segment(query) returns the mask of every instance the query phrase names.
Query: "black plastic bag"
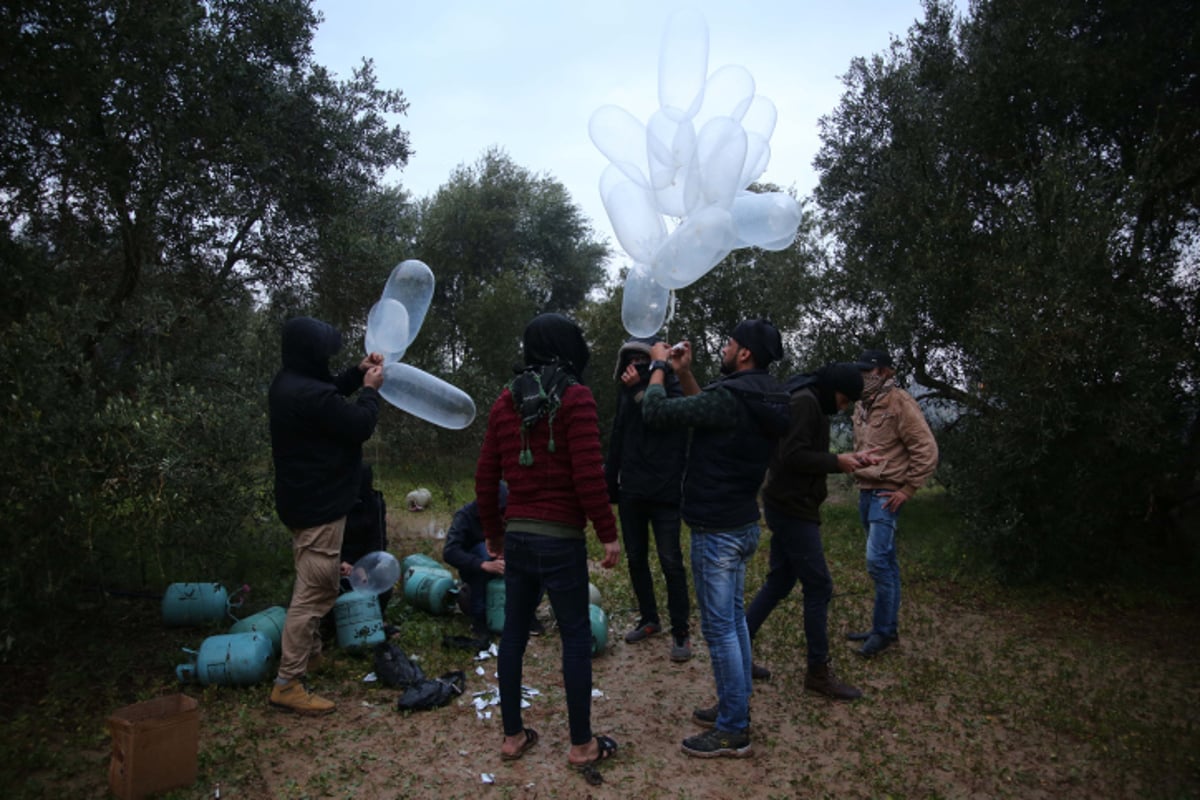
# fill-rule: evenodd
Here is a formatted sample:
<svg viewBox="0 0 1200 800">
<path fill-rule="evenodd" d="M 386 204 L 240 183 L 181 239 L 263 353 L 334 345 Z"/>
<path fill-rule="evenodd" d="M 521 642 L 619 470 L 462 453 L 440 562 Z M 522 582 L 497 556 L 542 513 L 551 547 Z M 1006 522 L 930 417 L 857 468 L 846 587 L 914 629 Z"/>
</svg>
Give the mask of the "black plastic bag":
<svg viewBox="0 0 1200 800">
<path fill-rule="evenodd" d="M 409 659 L 399 647 L 390 642 L 383 642 L 376 646 L 374 656 L 374 670 L 378 679 L 388 687 L 397 688 L 407 688 L 425 680 L 425 675 L 419 665 Z"/>
<path fill-rule="evenodd" d="M 405 690 L 397 704 L 398 710 L 430 710 L 448 704 L 452 698 L 463 693 L 465 686 L 465 674 L 461 671 L 451 671 L 435 679 L 425 679 Z"/>
</svg>

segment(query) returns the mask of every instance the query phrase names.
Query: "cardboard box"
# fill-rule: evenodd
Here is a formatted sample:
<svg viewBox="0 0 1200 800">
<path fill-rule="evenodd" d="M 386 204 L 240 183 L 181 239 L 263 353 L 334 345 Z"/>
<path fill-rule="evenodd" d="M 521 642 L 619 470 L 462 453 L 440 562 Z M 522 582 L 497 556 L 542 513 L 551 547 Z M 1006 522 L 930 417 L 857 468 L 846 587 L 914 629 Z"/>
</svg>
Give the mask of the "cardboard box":
<svg viewBox="0 0 1200 800">
<path fill-rule="evenodd" d="M 137 800 L 151 794 L 195 783 L 197 772 L 199 717 L 197 700 L 182 694 L 174 694 L 131 705 L 118 710 L 109 717 L 108 726 L 112 736 L 112 755 L 109 771 L 109 787 L 120 800 Z"/>
</svg>

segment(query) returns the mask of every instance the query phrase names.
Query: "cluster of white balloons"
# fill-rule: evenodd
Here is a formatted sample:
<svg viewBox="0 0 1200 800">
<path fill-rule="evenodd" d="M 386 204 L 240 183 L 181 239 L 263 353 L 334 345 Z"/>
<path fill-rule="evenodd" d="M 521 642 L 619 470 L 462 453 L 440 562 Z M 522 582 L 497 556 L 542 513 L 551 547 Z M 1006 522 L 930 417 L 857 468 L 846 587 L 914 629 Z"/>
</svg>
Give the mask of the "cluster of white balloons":
<svg viewBox="0 0 1200 800">
<path fill-rule="evenodd" d="M 397 265 L 390 274 L 379 301 L 368 312 L 364 345 L 367 353 L 379 353 L 384 356 L 383 383 L 379 392 L 392 405 L 433 424 L 450 429 L 463 429 L 472 422 L 476 414 L 475 404 L 469 395 L 451 384 L 417 368 L 399 361 L 420 330 L 433 296 L 434 276 L 429 267 L 419 260 L 406 260 Z"/>
<path fill-rule="evenodd" d="M 594 111 L 589 123 L 589 137 L 610 162 L 600 178 L 601 197 L 619 243 L 634 262 L 625 285 L 622 322 L 633 336 L 652 336 L 664 323 L 673 290 L 689 286 L 722 261 L 735 248 L 754 246 L 769 250 L 783 250 L 794 242 L 801 217 L 800 205 L 786 193 L 752 193 L 746 188 L 765 172 L 770 156 L 770 140 L 778 116 L 770 99 L 756 93 L 755 79 L 743 66 L 727 65 L 708 75 L 708 29 L 703 17 L 694 12 L 678 12 L 670 18 L 661 43 L 658 74 L 659 107 L 644 124 L 627 110 L 609 104 Z M 677 223 L 669 230 L 668 218 Z"/>
</svg>

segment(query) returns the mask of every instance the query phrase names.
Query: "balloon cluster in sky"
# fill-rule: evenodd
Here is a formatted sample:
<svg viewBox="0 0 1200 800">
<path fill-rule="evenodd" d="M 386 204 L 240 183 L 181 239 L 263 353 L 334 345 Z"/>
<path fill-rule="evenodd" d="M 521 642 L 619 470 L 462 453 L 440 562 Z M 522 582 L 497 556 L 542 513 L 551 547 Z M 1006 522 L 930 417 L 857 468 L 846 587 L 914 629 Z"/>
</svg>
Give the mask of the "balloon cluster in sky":
<svg viewBox="0 0 1200 800">
<path fill-rule="evenodd" d="M 773 102 L 757 93 L 754 78 L 743 66 L 726 65 L 708 75 L 708 28 L 702 16 L 693 12 L 678 12 L 669 19 L 659 51 L 658 88 L 659 107 L 644 124 L 625 109 L 610 104 L 595 110 L 589 122 L 589 137 L 610 162 L 600 178 L 601 197 L 620 245 L 634 262 L 626 280 L 622 317 L 626 330 L 637 337 L 657 333 L 666 319 L 671 290 L 687 287 L 708 272 L 734 249 L 753 246 L 768 250 L 783 250 L 794 242 L 801 217 L 800 205 L 787 193 L 752 193 L 745 189 L 765 172 L 770 156 L 769 142 L 778 116 Z M 669 230 L 668 217 L 678 222 Z"/>
<path fill-rule="evenodd" d="M 471 397 L 456 387 L 415 367 L 399 362 L 420 329 L 433 297 L 434 277 L 429 267 L 419 260 L 405 260 L 395 267 L 387 280 L 380 299 L 369 311 L 364 345 L 367 353 L 380 353 L 384 357 L 383 380 L 380 393 L 392 405 L 433 424 L 450 429 L 463 429 L 475 418 L 476 409 Z"/>
</svg>

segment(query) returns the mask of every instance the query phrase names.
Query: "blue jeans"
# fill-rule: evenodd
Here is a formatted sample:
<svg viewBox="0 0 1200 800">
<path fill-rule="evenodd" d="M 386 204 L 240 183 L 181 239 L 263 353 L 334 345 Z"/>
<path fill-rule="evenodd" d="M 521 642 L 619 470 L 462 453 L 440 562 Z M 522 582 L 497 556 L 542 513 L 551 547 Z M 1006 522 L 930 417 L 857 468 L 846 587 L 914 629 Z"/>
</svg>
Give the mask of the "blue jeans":
<svg viewBox="0 0 1200 800">
<path fill-rule="evenodd" d="M 740 529 L 724 532 L 693 532 L 691 543 L 692 569 L 703 634 L 709 649 L 718 700 L 717 729 L 728 732 L 741 732 L 749 727 L 749 700 L 751 693 L 751 644 L 744 608 L 745 573 L 746 563 L 756 550 L 760 534 L 759 526 L 755 523 Z"/>
<path fill-rule="evenodd" d="M 563 538 L 526 533 L 510 528 L 504 537 L 506 603 L 504 628 L 501 635 L 498 659 L 499 684 L 504 734 L 511 737 L 522 731 L 521 696 L 523 660 L 529 636 L 530 623 L 544 589 L 549 596 L 562 642 L 562 672 L 566 696 L 571 744 L 586 745 L 592 738 L 590 719 L 592 682 L 591 633 L 586 545 L 583 539 Z"/>
<path fill-rule="evenodd" d="M 898 616 L 901 599 L 901 581 L 895 543 L 898 514 L 882 507 L 886 499 L 879 495 L 882 490 L 860 490 L 859 509 L 861 522 L 866 533 L 866 558 L 867 570 L 875 584 L 875 600 L 872 625 L 872 632 L 888 638 L 896 638 L 898 634 Z"/>
<path fill-rule="evenodd" d="M 785 599 L 799 580 L 803 593 L 803 619 L 809 665 L 823 665 L 828 661 L 829 651 L 827 625 L 828 606 L 833 593 L 833 583 L 824 554 L 819 524 L 784 513 L 767 506 L 765 510 L 766 521 L 772 533 L 770 544 L 769 569 L 764 582 L 747 610 L 747 624 L 752 638 L 778 603 Z"/>
<path fill-rule="evenodd" d="M 660 621 L 649 564 L 649 539 L 652 526 L 659 563 L 665 580 L 672 635 L 679 637 L 688 637 L 690 607 L 687 580 L 680 543 L 681 520 L 678 505 L 670 505 L 639 499 L 621 499 L 619 506 L 620 521 L 632 586 L 638 603 L 640 621 L 656 623 Z"/>
</svg>

